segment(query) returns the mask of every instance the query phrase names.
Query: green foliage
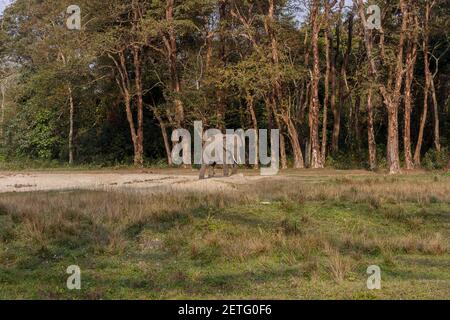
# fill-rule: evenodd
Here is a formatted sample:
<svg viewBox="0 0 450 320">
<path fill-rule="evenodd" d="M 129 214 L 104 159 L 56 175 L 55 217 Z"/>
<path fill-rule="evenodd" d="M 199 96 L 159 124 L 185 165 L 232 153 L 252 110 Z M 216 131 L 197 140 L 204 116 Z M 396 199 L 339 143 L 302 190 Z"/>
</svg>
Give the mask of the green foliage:
<svg viewBox="0 0 450 320">
<path fill-rule="evenodd" d="M 7 86 L 0 150 L 0 156 L 8 160 L 27 158 L 64 163 L 69 159 L 69 88 L 74 102 L 74 151 L 77 164 L 126 165 L 133 161 L 133 149 L 129 121 L 125 113 L 125 98 L 118 83 L 126 74 L 134 125 L 137 121 L 137 88 L 134 50 L 138 48 L 142 71 L 142 89 L 144 109 L 144 156 L 150 165 L 166 159 L 160 124 L 165 125 L 169 137 L 172 129 L 178 125 L 174 120 L 177 102 L 184 104 L 184 126 L 191 126 L 194 121 L 202 120 L 206 127 L 250 128 L 254 126 L 265 128 L 282 125 L 285 132 L 288 159 L 294 159 L 287 123 L 293 122 L 303 151 L 309 134 L 309 111 L 313 62 L 311 48 L 311 28 L 306 14 L 298 15 L 299 10 L 310 11 L 305 1 L 289 0 L 275 1 L 275 18 L 269 25 L 268 2 L 201 0 L 174 1 L 173 18 L 169 19 L 167 1 L 79 0 L 83 18 L 81 31 L 66 30 L 64 13 L 70 1 L 47 0 L 39 1 L 15 0 L 4 12 L 0 21 L 0 83 L 13 72 L 15 81 Z M 367 77 L 367 63 L 359 22 L 355 18 L 352 50 L 347 70 L 342 70 L 348 39 L 347 22 L 338 20 L 337 5 L 330 20 L 332 30 L 341 30 L 339 52 L 330 52 L 336 59 L 336 102 L 341 114 L 339 153 L 328 158 L 327 165 L 339 169 L 368 168 L 365 95 L 369 86 L 374 89 L 373 103 L 379 167 L 385 167 L 387 115 L 377 84 Z M 439 0 L 432 13 L 430 40 L 433 54 L 440 59 L 435 82 L 440 110 L 442 145 L 449 143 L 443 138 L 450 134 L 449 109 L 445 108 L 450 56 L 447 46 L 448 3 Z M 398 4 L 375 0 L 385 8 L 385 58 L 380 69 L 380 81 L 386 81 L 389 69 L 395 66 L 399 31 Z M 324 32 L 319 33 L 319 68 L 321 72 L 319 90 L 320 107 L 324 106 L 326 61 Z M 442 168 L 444 155 L 427 154 L 423 165 L 430 169 Z M 423 56 L 418 54 L 414 83 L 419 87 L 424 85 Z M 413 90 L 413 115 L 420 115 L 423 99 L 421 90 Z M 329 143 L 334 117 L 329 94 L 327 133 Z M 133 20 L 135 4 L 139 7 L 141 19 Z M 419 117 L 413 116 L 411 127 L 418 128 Z M 123 53 L 124 69 L 117 68 Z M 333 31 L 333 51 L 336 51 L 336 35 Z M 324 108 L 320 108 L 319 120 L 324 118 Z M 424 141 L 423 149 L 427 150 L 431 141 Z M 275 41 L 277 53 L 276 64 L 273 53 Z M 177 47 L 171 52 L 172 41 Z"/>
<path fill-rule="evenodd" d="M 356 152 L 340 152 L 334 156 L 330 155 L 327 159 L 326 166 L 332 168 L 339 170 L 358 169 L 367 168 L 368 166 L 366 158 L 363 156 L 369 151 L 364 150 L 364 154 Z"/>
<path fill-rule="evenodd" d="M 59 140 L 57 136 L 54 135 L 54 128 L 52 124 L 53 115 L 50 111 L 44 112 L 40 111 L 35 119 L 35 122 L 33 126 L 31 131 L 25 136 L 24 136 L 22 141 L 23 143 L 19 148 L 19 154 L 26 155 L 31 155 L 36 154 L 37 157 L 41 159 L 52 159 L 55 154 L 55 149 L 57 148 Z"/>
<path fill-rule="evenodd" d="M 441 170 L 447 168 L 447 166 L 449 161 L 448 157 L 449 153 L 447 148 L 440 150 L 440 152 L 434 149 L 429 150 L 424 157 L 422 161 L 422 165 L 425 169 L 432 170 Z"/>
</svg>

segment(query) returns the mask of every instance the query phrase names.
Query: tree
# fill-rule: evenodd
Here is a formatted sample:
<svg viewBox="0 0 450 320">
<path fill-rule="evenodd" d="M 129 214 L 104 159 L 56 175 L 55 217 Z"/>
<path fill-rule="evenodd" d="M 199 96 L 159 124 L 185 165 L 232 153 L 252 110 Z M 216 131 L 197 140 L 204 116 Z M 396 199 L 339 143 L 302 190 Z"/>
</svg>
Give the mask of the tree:
<svg viewBox="0 0 450 320">
<path fill-rule="evenodd" d="M 399 145 L 398 117 L 399 111 L 399 105 L 401 97 L 401 92 L 404 76 L 404 47 L 409 19 L 408 17 L 409 13 L 406 0 L 400 0 L 401 20 L 400 34 L 397 49 L 397 56 L 395 66 L 390 72 L 389 70 L 387 85 L 380 83 L 378 84 L 379 90 L 384 100 L 388 115 L 387 156 L 389 171 L 392 175 L 400 172 Z M 365 41 L 366 49 L 370 65 L 371 72 L 378 81 L 379 79 L 379 72 L 376 61 L 373 54 L 373 47 L 370 40 L 370 36 L 365 16 L 364 4 L 362 0 L 354 0 L 355 4 L 358 8 L 359 15 L 365 35 Z M 384 42 L 380 42 L 381 51 L 384 51 Z"/>
<path fill-rule="evenodd" d="M 107 32 L 102 33 L 97 40 L 100 44 L 100 48 L 101 52 L 107 55 L 113 63 L 114 69 L 114 77 L 123 99 L 124 104 L 134 150 L 134 164 L 137 166 L 143 166 L 144 162 L 144 119 L 142 66 L 143 54 L 147 42 L 143 29 L 143 18 L 146 8 L 140 1 L 134 0 L 126 5 L 119 5 L 108 12 L 110 17 L 115 20 L 113 27 Z M 133 113 L 133 103 L 136 107 L 136 117 Z"/>
<path fill-rule="evenodd" d="M 331 82 L 331 109 L 335 110 L 336 106 L 335 105 L 336 100 L 335 96 L 336 82 L 336 74 L 335 72 L 336 68 L 335 59 L 333 56 L 333 38 L 331 29 L 332 21 L 332 9 L 336 4 L 338 0 L 327 0 L 325 6 L 325 38 L 324 36 L 325 44 L 326 68 L 324 90 L 324 98 L 322 132 L 322 145 L 321 154 L 322 158 L 321 160 L 323 165 L 325 164 L 327 156 L 328 139 L 328 107 L 330 103 L 330 80 Z"/>
<path fill-rule="evenodd" d="M 404 98 L 404 148 L 406 169 L 410 170 L 414 168 L 413 158 L 411 148 L 411 124 L 412 102 L 412 86 L 414 78 L 414 73 L 417 57 L 419 25 L 417 13 L 418 8 L 416 8 L 411 2 L 409 10 L 410 12 L 409 18 L 410 20 L 409 24 L 411 27 L 409 31 L 406 58 L 406 70 L 404 90 L 405 91 Z"/>
<path fill-rule="evenodd" d="M 311 167 L 315 169 L 323 168 L 323 159 L 321 155 L 321 151 L 319 137 L 319 112 L 320 108 L 319 93 L 319 83 L 321 74 L 320 70 L 319 53 L 319 33 L 321 28 L 320 9 L 320 4 L 319 0 L 313 0 L 311 10 L 312 34 L 313 62 L 312 85 L 312 97 L 310 109 L 310 130 L 312 153 Z"/>
<path fill-rule="evenodd" d="M 38 1 L 16 0 L 5 11 L 0 20 L 0 70 L 4 70 L 0 83 L 1 118 L 4 142 L 1 155 L 85 163 L 133 163 L 138 166 L 144 165 L 144 158 L 154 162 L 164 157 L 172 166 L 170 131 L 181 126 L 188 128 L 197 120 L 202 120 L 207 128 L 281 129 L 280 148 L 282 166 L 322 168 L 327 162 L 376 170 L 378 154 L 386 152 L 389 172 L 400 173 L 400 152 L 404 153 L 406 169 L 419 167 L 421 156 L 432 149 L 447 150 L 450 128 L 448 104 L 450 47 L 447 24 L 450 8 L 447 2 L 438 0 L 372 0 L 382 8 L 382 28 L 376 31 L 365 28 L 367 1 L 355 0 L 352 8 L 343 0 L 266 0 L 262 1 L 210 0 L 147 0 L 79 1 L 83 18 L 81 31 L 69 31 L 65 26 L 65 10 L 71 2 L 50 0 Z M 362 134 L 362 124 L 367 124 L 367 135 Z M 11 73 L 15 79 L 5 81 Z"/>
<path fill-rule="evenodd" d="M 423 109 L 421 117 L 418 138 L 414 158 L 415 165 L 420 167 L 421 161 L 422 150 L 425 128 L 428 114 L 430 91 L 431 91 L 434 109 L 434 143 L 437 151 L 441 151 L 440 140 L 440 133 L 439 114 L 434 79 L 430 69 L 430 47 L 429 49 L 430 23 L 433 8 L 436 4 L 436 1 L 425 0 L 424 7 L 424 12 L 422 30 L 422 46 L 424 57 L 424 65 L 425 83 L 424 88 Z"/>
</svg>

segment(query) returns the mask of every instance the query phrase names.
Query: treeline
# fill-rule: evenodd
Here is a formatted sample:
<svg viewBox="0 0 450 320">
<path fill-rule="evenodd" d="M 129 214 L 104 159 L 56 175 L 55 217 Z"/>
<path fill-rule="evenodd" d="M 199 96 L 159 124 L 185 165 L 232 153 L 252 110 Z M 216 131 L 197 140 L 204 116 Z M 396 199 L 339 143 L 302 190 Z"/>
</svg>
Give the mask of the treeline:
<svg viewBox="0 0 450 320">
<path fill-rule="evenodd" d="M 321 168 L 327 165 L 342 167 L 388 168 L 391 173 L 424 166 L 437 168 L 447 166 L 450 137 L 449 53 L 450 49 L 450 3 L 446 0 L 348 1 L 340 0 L 175 0 L 129 1 L 79 0 L 77 4 L 81 9 L 82 27 L 80 31 L 68 30 L 66 9 L 73 2 L 64 0 L 15 0 L 4 12 L 0 22 L 1 152 L 6 160 L 21 157 L 67 161 L 71 163 L 115 163 L 132 162 L 138 166 L 161 158 L 172 165 L 170 135 L 173 128 L 191 128 L 194 121 L 202 120 L 206 128 L 276 128 L 281 130 L 281 166 Z M 381 28 L 371 30 L 364 27 L 368 15 L 366 9 L 370 3 L 381 7 Z"/>
</svg>

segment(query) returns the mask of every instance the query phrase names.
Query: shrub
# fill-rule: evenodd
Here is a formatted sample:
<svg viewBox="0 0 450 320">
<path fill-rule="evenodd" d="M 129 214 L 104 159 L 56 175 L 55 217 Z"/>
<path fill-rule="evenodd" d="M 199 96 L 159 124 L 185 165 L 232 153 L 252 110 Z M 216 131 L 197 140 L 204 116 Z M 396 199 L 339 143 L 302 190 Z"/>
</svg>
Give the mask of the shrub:
<svg viewBox="0 0 450 320">
<path fill-rule="evenodd" d="M 431 150 L 427 152 L 423 159 L 423 160 L 422 164 L 425 169 L 432 170 L 441 170 L 446 168 L 448 163 L 448 149 L 442 149 L 440 152 L 434 149 L 431 149 Z"/>
<path fill-rule="evenodd" d="M 333 156 L 330 155 L 327 159 L 326 163 L 326 167 L 334 168 L 338 170 L 343 170 L 360 169 L 368 167 L 367 160 L 358 153 L 356 152 L 341 152 Z"/>
<path fill-rule="evenodd" d="M 285 235 L 297 235 L 301 234 L 301 228 L 300 223 L 296 220 L 289 217 L 284 218 L 281 223 L 281 228 Z"/>
</svg>

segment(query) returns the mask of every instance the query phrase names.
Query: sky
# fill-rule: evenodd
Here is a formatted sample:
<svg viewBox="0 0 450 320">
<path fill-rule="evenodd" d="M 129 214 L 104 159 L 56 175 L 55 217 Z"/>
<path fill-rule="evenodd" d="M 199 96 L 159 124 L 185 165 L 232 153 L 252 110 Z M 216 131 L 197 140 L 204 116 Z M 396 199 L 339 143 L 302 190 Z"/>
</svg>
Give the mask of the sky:
<svg viewBox="0 0 450 320">
<path fill-rule="evenodd" d="M 7 4 L 8 4 L 12 1 L 10 0 L 0 0 L 0 14 L 2 13 Z"/>
</svg>

